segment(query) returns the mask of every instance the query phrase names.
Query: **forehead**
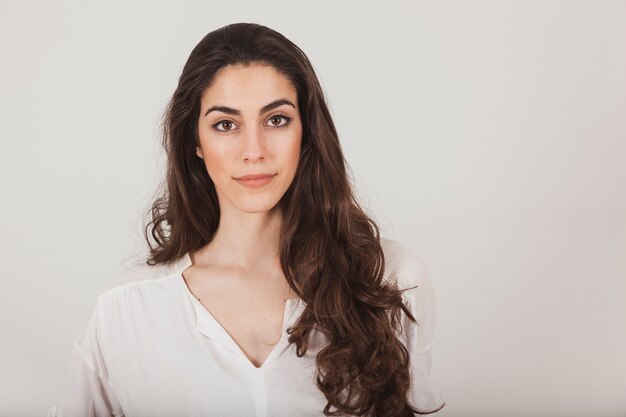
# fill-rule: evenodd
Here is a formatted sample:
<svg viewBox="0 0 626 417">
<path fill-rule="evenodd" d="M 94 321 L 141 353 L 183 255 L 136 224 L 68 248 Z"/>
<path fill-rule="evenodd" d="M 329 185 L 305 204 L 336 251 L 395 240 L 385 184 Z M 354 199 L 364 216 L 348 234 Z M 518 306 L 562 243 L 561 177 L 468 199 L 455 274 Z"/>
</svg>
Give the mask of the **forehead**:
<svg viewBox="0 0 626 417">
<path fill-rule="evenodd" d="M 247 65 L 239 64 L 226 66 L 219 71 L 211 84 L 204 92 L 202 96 L 203 107 L 215 104 L 234 105 L 256 104 L 262 106 L 278 98 L 291 98 L 295 103 L 297 96 L 297 91 L 289 79 L 283 74 L 270 65 L 258 63 L 251 63 Z"/>
</svg>

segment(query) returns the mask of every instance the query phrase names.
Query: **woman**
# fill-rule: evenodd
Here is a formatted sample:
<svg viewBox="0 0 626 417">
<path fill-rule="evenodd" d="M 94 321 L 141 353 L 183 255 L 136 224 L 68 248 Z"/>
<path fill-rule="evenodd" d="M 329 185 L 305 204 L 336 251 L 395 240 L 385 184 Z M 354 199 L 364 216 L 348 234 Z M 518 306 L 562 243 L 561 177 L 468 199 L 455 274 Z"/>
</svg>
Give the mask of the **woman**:
<svg viewBox="0 0 626 417">
<path fill-rule="evenodd" d="M 163 194 L 151 207 L 152 220 L 145 229 L 150 252 L 146 263 L 155 269 L 151 278 L 119 286 L 101 294 L 82 343 L 75 346 L 68 388 L 63 403 L 49 411 L 49 416 L 308 416 L 335 415 L 404 416 L 432 413 L 443 406 L 434 401 L 428 383 L 434 303 L 429 280 L 420 258 L 399 243 L 379 237 L 378 227 L 358 206 L 349 183 L 340 144 L 317 77 L 305 54 L 284 36 L 262 25 L 232 24 L 210 33 L 192 50 L 166 112 L 163 137 L 169 165 Z"/>
</svg>

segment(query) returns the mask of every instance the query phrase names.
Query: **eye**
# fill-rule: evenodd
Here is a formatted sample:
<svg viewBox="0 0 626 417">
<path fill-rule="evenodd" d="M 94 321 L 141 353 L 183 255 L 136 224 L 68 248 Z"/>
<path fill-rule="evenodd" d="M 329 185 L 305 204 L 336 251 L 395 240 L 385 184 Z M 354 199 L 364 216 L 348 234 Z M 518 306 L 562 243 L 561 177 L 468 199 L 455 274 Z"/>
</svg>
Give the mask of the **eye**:
<svg viewBox="0 0 626 417">
<path fill-rule="evenodd" d="M 234 122 L 224 119 L 226 120 L 221 120 L 211 126 L 215 129 L 222 132 L 227 132 L 232 130 L 236 127 L 235 126 Z"/>
<path fill-rule="evenodd" d="M 274 127 L 283 127 L 287 125 L 291 120 L 291 118 L 287 116 L 279 114 L 278 114 L 269 118 L 268 123 L 269 126 Z"/>
</svg>

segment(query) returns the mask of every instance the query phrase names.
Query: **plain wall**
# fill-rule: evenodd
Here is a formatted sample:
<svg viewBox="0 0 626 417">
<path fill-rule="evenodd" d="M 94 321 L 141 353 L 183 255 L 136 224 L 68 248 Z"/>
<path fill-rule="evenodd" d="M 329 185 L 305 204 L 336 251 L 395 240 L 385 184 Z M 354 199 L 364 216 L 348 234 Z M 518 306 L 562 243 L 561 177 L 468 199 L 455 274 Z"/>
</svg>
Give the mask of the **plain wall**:
<svg viewBox="0 0 626 417">
<path fill-rule="evenodd" d="M 73 340 L 81 336 L 99 293 L 123 271 L 121 262 L 141 250 L 141 220 L 164 166 L 159 133 L 160 118 L 191 49 L 207 32 L 236 21 L 260 22 L 281 32 L 306 51 L 322 80 L 361 202 L 379 223 L 385 236 L 405 243 L 425 260 L 437 295 L 437 325 L 432 378 L 448 400 L 441 417 L 626 416 L 626 3 L 622 1 L 554 1 L 254 2 L 231 1 L 161 2 L 0 1 L 0 183 L 2 192 L 0 266 L 0 416 L 40 416 L 63 396 Z"/>
</svg>

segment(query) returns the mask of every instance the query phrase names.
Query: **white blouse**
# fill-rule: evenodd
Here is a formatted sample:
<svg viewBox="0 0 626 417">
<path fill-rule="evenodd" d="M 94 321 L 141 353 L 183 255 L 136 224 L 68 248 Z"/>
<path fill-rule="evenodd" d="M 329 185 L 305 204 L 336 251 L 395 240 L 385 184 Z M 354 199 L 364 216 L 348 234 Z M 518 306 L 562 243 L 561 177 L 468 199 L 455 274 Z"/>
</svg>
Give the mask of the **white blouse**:
<svg viewBox="0 0 626 417">
<path fill-rule="evenodd" d="M 100 295 L 82 341 L 74 344 L 68 381 L 64 398 L 47 412 L 47 417 L 143 416 L 147 417 L 272 416 L 321 417 L 327 401 L 315 384 L 315 354 L 324 346 L 326 339 L 322 332 L 312 331 L 313 343 L 304 357 L 297 357 L 295 345 L 288 345 L 286 329 L 294 323 L 305 307 L 301 299 L 287 299 L 282 336 L 260 368 L 255 367 L 224 328 L 190 292 L 181 275 L 192 263 L 188 253 L 166 271 L 161 270 L 145 279 L 116 286 Z M 386 259 L 385 276 L 388 280 L 395 271 L 399 288 L 418 287 L 404 292 L 402 298 L 419 324 L 413 323 L 402 313 L 402 330 L 399 335 L 410 353 L 412 381 L 409 400 L 420 409 L 436 408 L 442 401 L 434 393 L 428 379 L 431 365 L 431 343 L 435 318 L 435 298 L 424 263 L 415 253 L 396 241 L 381 239 Z"/>
</svg>

